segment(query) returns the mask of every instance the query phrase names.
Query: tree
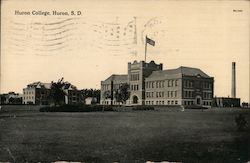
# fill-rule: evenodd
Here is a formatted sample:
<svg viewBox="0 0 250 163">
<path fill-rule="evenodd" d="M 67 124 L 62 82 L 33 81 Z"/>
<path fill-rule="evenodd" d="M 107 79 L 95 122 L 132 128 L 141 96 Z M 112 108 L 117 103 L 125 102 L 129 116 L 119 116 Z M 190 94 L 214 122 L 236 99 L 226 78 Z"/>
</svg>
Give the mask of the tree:
<svg viewBox="0 0 250 163">
<path fill-rule="evenodd" d="M 6 99 L 5 95 L 0 95 L 0 104 L 5 104 L 6 100 Z"/>
<path fill-rule="evenodd" d="M 129 84 L 125 83 L 124 84 L 120 84 L 122 85 L 115 91 L 115 98 L 117 102 L 121 102 L 123 105 L 126 101 L 127 100 L 128 100 L 130 96 L 129 88 Z"/>
<path fill-rule="evenodd" d="M 242 105 L 243 108 L 248 108 L 249 104 L 245 102 L 243 102 Z"/>
<path fill-rule="evenodd" d="M 104 98 L 107 99 L 111 98 L 111 92 L 112 91 L 108 90 L 104 92 L 103 95 Z"/>
<path fill-rule="evenodd" d="M 51 93 L 52 99 L 55 105 L 58 106 L 56 105 L 61 105 L 65 103 L 65 96 L 66 94 L 63 89 L 66 84 L 63 80 L 65 78 L 63 78 L 59 79 L 57 82 L 53 82 L 52 80 L 51 87 Z"/>
<path fill-rule="evenodd" d="M 82 95 L 84 100 L 89 97 L 97 98 L 96 99 L 96 103 L 99 103 L 100 101 L 100 90 L 98 89 L 84 89 L 80 92 L 82 92 Z"/>
</svg>

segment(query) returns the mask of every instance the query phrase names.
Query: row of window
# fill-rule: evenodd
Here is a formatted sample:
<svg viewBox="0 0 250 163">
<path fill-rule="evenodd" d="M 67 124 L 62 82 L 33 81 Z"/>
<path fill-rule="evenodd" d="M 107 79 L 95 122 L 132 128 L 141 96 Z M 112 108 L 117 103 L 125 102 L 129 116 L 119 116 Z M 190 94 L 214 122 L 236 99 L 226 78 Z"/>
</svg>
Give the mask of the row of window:
<svg viewBox="0 0 250 163">
<path fill-rule="evenodd" d="M 194 105 L 196 103 L 193 101 L 184 101 L 184 105 Z M 213 102 L 207 101 L 203 101 L 203 105 L 211 105 L 212 103 Z"/>
<path fill-rule="evenodd" d="M 207 82 L 203 82 L 203 88 L 210 89 L 211 89 L 212 86 L 211 83 Z"/>
<path fill-rule="evenodd" d="M 165 104 L 165 101 L 154 101 L 156 102 L 152 101 L 145 101 L 146 105 L 178 105 L 178 101 L 170 100 L 168 100 L 168 102 L 167 100 Z"/>
<path fill-rule="evenodd" d="M 187 90 L 189 91 L 184 91 L 184 98 L 194 98 L 195 94 L 194 95 L 194 91 L 191 91 Z M 212 97 L 212 93 L 210 92 L 203 92 L 202 97 L 203 95 L 203 99 L 211 99 Z"/>
<path fill-rule="evenodd" d="M 172 97 L 170 98 L 177 97 L 177 91 L 168 91 L 167 93 L 167 97 Z"/>
<path fill-rule="evenodd" d="M 111 88 L 111 84 L 103 84 L 101 85 L 102 89 L 103 90 L 110 90 Z M 120 84 L 113 84 L 113 89 L 119 89 L 122 84 L 123 83 L 118 83 Z"/>
<path fill-rule="evenodd" d="M 139 79 L 139 74 L 131 74 L 130 77 L 130 81 L 138 81 Z"/>
<path fill-rule="evenodd" d="M 163 80 L 159 80 L 161 81 L 149 81 L 145 83 L 147 89 L 148 88 L 163 88 L 165 87 L 165 83 L 164 85 L 165 81 Z M 176 79 L 174 80 L 166 80 L 167 84 L 167 87 L 171 87 L 178 86 L 178 80 Z"/>
<path fill-rule="evenodd" d="M 184 105 L 194 105 L 194 101 L 184 101 Z"/>
<path fill-rule="evenodd" d="M 24 91 L 24 95 L 27 94 L 34 94 L 34 91 Z"/>
<path fill-rule="evenodd" d="M 25 99 L 23 100 L 27 99 L 25 100 L 34 99 L 34 96 L 29 96 L 25 97 L 24 95 L 23 99 Z"/>
<path fill-rule="evenodd" d="M 189 88 L 193 88 L 194 84 L 194 82 L 189 80 L 184 80 L 184 87 Z"/>
<path fill-rule="evenodd" d="M 212 97 L 212 93 L 208 92 L 203 92 L 203 99 L 211 99 Z"/>
<path fill-rule="evenodd" d="M 111 104 L 111 101 L 102 101 L 102 104 L 105 105 Z M 113 101 L 113 104 L 116 105 L 121 105 L 121 102 Z"/>
<path fill-rule="evenodd" d="M 203 101 L 203 105 L 211 105 L 212 103 L 213 102 Z"/>
<path fill-rule="evenodd" d="M 110 84 L 103 84 L 102 87 L 103 90 L 109 90 L 110 88 Z"/>
<path fill-rule="evenodd" d="M 149 98 L 154 97 L 154 92 L 146 92 L 146 98 Z M 164 97 L 164 92 L 155 92 L 156 96 L 156 98 L 160 97 L 158 98 L 163 97 Z"/>
<path fill-rule="evenodd" d="M 131 91 L 135 91 L 139 90 L 139 85 L 137 84 L 133 85 L 130 85 Z"/>
<path fill-rule="evenodd" d="M 151 101 L 147 100 L 146 102 L 145 100 L 146 105 L 178 105 L 178 101 L 176 100 L 170 100 L 166 101 L 166 104 L 165 101 L 161 100 L 163 101 Z M 184 101 L 184 105 L 193 105 L 196 103 L 193 101 Z M 203 105 L 211 106 L 212 102 L 210 101 L 203 101 Z M 108 104 L 111 102 L 107 101 L 102 101 L 102 104 Z M 116 104 L 116 102 L 113 103 Z"/>
<path fill-rule="evenodd" d="M 177 91 L 167 91 L 167 96 L 168 98 L 172 98 L 177 97 Z M 156 98 L 160 98 L 165 96 L 164 92 L 155 92 L 155 96 Z M 153 98 L 154 96 L 154 92 L 146 92 L 146 98 Z"/>
<path fill-rule="evenodd" d="M 111 103 L 108 101 L 102 101 L 102 104 L 106 104 L 107 105 Z"/>
<path fill-rule="evenodd" d="M 184 91 L 184 98 L 193 98 L 194 96 L 194 91 Z"/>
<path fill-rule="evenodd" d="M 210 82 L 202 81 L 204 82 L 200 81 L 197 81 L 196 85 L 197 85 L 203 88 L 207 89 L 211 89 L 212 85 Z M 184 87 L 187 88 L 194 88 L 194 81 L 192 80 L 184 80 Z"/>
</svg>

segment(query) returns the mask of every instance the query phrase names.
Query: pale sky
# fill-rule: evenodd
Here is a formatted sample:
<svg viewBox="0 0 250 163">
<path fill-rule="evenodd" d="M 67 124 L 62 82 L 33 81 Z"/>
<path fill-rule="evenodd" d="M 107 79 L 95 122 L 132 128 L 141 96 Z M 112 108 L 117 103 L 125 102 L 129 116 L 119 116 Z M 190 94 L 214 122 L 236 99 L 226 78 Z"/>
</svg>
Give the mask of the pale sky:
<svg viewBox="0 0 250 163">
<path fill-rule="evenodd" d="M 127 74 L 127 62 L 144 60 L 145 34 L 156 42 L 154 48 L 148 44 L 147 61 L 153 60 L 157 63 L 163 63 L 163 69 L 177 68 L 181 66 L 186 66 L 199 68 L 215 79 L 214 86 L 215 96 L 231 96 L 231 62 L 236 61 L 236 82 L 237 86 L 236 95 L 244 101 L 249 101 L 249 1 L 172 1 L 158 0 L 152 1 L 134 0 L 110 0 L 102 2 L 96 0 L 74 1 L 49 0 L 33 1 L 29 0 L 23 1 L 8 0 L 2 1 L 1 10 L 1 93 L 12 91 L 22 93 L 22 89 L 28 84 L 36 81 L 49 82 L 63 77 L 80 89 L 87 88 L 100 88 L 100 81 L 106 79 L 112 74 Z M 62 12 L 81 11 L 81 15 L 76 16 L 66 15 L 62 16 L 50 15 L 32 15 L 32 10 L 52 13 L 52 11 Z M 15 10 L 29 12 L 31 15 L 15 15 Z"/>
</svg>

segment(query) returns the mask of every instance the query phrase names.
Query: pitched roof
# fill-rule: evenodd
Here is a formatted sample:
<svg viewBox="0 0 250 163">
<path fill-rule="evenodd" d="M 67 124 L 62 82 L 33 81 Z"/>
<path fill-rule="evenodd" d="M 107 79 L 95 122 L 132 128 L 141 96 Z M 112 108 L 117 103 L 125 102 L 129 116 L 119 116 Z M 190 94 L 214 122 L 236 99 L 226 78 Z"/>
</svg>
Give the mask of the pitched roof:
<svg viewBox="0 0 250 163">
<path fill-rule="evenodd" d="M 181 66 L 182 67 L 180 67 L 176 69 L 171 69 L 160 71 L 153 71 L 151 75 L 148 78 L 160 77 L 168 75 L 172 75 L 179 74 L 190 76 L 194 76 L 201 75 L 199 76 L 207 78 L 211 77 L 209 76 L 205 73 L 199 69 L 198 68 L 194 68 Z"/>
<path fill-rule="evenodd" d="M 128 79 L 128 75 L 122 74 L 123 75 L 118 75 L 114 74 L 112 75 L 105 80 L 106 81 L 116 80 L 117 81 L 127 81 Z"/>
<path fill-rule="evenodd" d="M 43 88 L 50 89 L 51 87 L 51 83 L 46 83 L 38 82 L 34 82 L 26 86 L 28 87 L 39 88 Z"/>
</svg>

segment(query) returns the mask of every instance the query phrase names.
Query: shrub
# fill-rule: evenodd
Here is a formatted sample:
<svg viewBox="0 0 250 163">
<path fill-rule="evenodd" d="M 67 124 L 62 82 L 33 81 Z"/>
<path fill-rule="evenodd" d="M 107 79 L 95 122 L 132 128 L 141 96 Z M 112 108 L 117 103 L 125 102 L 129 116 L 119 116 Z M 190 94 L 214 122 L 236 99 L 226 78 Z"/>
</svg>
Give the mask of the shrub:
<svg viewBox="0 0 250 163">
<path fill-rule="evenodd" d="M 199 109 L 204 110 L 209 108 L 202 106 L 190 105 L 184 106 L 185 108 L 186 109 Z"/>
<path fill-rule="evenodd" d="M 60 106 L 56 107 L 57 106 L 49 107 L 44 107 L 40 108 L 40 112 L 90 112 L 107 111 L 115 111 L 111 106 L 95 105 L 64 105 Z"/>
<path fill-rule="evenodd" d="M 137 105 L 139 106 L 135 106 L 135 107 L 131 109 L 136 111 L 149 110 L 154 110 L 154 107 L 153 106 L 149 106 Z"/>
</svg>

